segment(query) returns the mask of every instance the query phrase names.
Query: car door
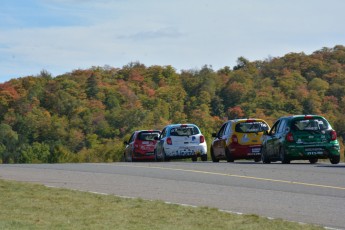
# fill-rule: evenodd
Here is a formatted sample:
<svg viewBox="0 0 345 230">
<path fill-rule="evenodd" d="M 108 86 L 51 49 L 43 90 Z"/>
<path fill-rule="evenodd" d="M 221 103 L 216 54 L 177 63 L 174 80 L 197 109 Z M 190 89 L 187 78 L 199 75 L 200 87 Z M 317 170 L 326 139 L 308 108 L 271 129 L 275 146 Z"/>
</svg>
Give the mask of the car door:
<svg viewBox="0 0 345 230">
<path fill-rule="evenodd" d="M 280 155 L 280 148 L 285 139 L 285 131 L 286 123 L 287 123 L 286 119 L 281 119 L 277 127 L 277 129 L 273 139 L 273 153 L 274 157 L 279 157 Z"/>
<path fill-rule="evenodd" d="M 225 148 L 227 136 L 226 134 L 226 130 L 228 130 L 229 125 L 230 125 L 228 121 L 227 123 L 223 124 L 223 125 L 218 132 L 216 136 L 214 141 L 213 142 L 213 148 L 214 154 L 217 158 L 225 156 Z"/>
<path fill-rule="evenodd" d="M 281 121 L 282 120 L 277 120 L 272 127 L 268 134 L 265 138 L 266 138 L 265 143 L 267 154 L 267 155 L 271 157 L 275 155 L 276 153 L 276 146 L 275 146 L 277 142 L 277 137 L 278 127 Z"/>
<path fill-rule="evenodd" d="M 166 136 L 167 132 L 167 128 L 164 128 L 161 133 L 158 139 L 156 145 L 155 150 L 157 154 L 157 155 L 161 156 L 162 154 L 163 146 Z"/>
<path fill-rule="evenodd" d="M 131 161 L 133 153 L 134 146 L 134 142 L 136 134 L 135 131 L 131 136 L 126 147 L 125 152 L 125 160 L 127 161 Z"/>
</svg>

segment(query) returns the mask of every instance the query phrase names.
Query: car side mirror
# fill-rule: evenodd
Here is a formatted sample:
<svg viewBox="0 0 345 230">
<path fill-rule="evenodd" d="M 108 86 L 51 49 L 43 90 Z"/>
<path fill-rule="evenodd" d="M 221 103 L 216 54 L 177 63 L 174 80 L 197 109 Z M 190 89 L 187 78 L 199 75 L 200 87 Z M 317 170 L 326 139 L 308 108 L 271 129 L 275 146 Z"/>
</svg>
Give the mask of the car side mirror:
<svg viewBox="0 0 345 230">
<path fill-rule="evenodd" d="M 155 135 L 154 140 L 159 140 L 159 138 L 160 137 L 156 136 Z"/>
<path fill-rule="evenodd" d="M 212 133 L 212 137 L 217 137 L 217 134 L 216 133 Z"/>
<path fill-rule="evenodd" d="M 123 141 L 124 145 L 128 145 L 128 141 L 124 141 L 124 143 Z"/>
<path fill-rule="evenodd" d="M 270 135 L 269 132 L 269 130 L 265 130 L 264 133 L 264 135 Z"/>
</svg>

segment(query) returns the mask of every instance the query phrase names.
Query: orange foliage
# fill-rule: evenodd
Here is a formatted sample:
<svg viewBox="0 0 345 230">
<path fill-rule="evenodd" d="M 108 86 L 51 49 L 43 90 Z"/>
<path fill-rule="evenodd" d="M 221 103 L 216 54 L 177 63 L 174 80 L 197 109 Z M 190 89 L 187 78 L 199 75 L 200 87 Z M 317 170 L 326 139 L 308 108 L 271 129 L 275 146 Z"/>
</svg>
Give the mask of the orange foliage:
<svg viewBox="0 0 345 230">
<path fill-rule="evenodd" d="M 102 101 L 96 100 L 92 99 L 94 100 L 89 100 L 88 107 L 92 109 L 99 109 L 103 110 L 107 107 L 101 102 Z"/>
<path fill-rule="evenodd" d="M 0 97 L 3 98 L 4 98 L 10 101 L 16 100 L 20 98 L 20 97 L 18 93 L 14 87 L 8 82 L 0 84 Z"/>
<path fill-rule="evenodd" d="M 130 73 L 129 80 L 131 81 L 138 82 L 140 83 L 144 81 L 144 78 L 138 71 L 134 70 Z"/>
<path fill-rule="evenodd" d="M 243 118 L 245 114 L 244 113 L 241 107 L 239 106 L 235 106 L 233 107 L 228 109 L 227 113 L 230 119 L 241 118 Z"/>
</svg>

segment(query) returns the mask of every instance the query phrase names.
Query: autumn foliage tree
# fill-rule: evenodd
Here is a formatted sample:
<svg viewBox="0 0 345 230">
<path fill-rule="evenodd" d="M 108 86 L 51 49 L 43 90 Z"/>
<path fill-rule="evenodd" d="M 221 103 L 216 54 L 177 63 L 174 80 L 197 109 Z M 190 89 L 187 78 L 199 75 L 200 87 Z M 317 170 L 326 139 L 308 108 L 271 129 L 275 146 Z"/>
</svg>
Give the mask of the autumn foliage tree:
<svg viewBox="0 0 345 230">
<path fill-rule="evenodd" d="M 136 129 L 160 129 L 169 123 L 195 123 L 201 128 L 209 145 L 211 141 L 211 133 L 216 132 L 222 123 L 229 119 L 249 117 L 258 117 L 266 120 L 271 124 L 281 115 L 314 113 L 323 115 L 330 120 L 342 142 L 345 137 L 345 46 L 338 45 L 333 48 L 322 48 L 309 55 L 302 53 L 289 53 L 282 57 L 276 57 L 261 61 L 250 61 L 243 57 L 239 57 L 236 65 L 232 69 L 228 66 L 216 71 L 206 64 L 199 69 L 184 70 L 179 73 L 171 66 L 146 66 L 138 62 L 134 62 L 119 68 L 108 66 L 91 68 L 84 70 L 79 69 L 53 78 L 45 69 L 39 75 L 13 79 L 0 85 L 0 157 L 2 163 L 108 162 L 120 160 L 123 152 L 123 141 Z"/>
</svg>

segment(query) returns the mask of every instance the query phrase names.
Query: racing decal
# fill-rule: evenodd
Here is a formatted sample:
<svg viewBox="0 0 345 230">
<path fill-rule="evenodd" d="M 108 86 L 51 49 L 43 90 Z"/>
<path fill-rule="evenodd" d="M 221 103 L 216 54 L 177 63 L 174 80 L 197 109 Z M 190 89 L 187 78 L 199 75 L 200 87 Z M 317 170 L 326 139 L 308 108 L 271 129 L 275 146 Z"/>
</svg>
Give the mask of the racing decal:
<svg viewBox="0 0 345 230">
<path fill-rule="evenodd" d="M 250 141 L 250 139 L 249 139 L 247 134 L 245 134 L 241 139 L 242 144 L 243 143 L 246 143 Z"/>
</svg>

